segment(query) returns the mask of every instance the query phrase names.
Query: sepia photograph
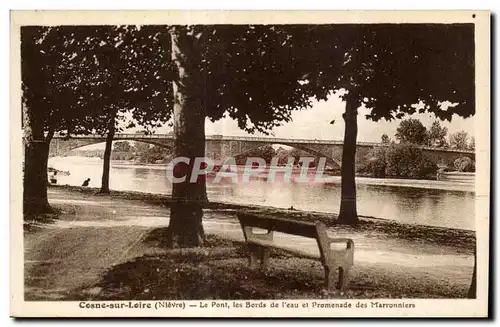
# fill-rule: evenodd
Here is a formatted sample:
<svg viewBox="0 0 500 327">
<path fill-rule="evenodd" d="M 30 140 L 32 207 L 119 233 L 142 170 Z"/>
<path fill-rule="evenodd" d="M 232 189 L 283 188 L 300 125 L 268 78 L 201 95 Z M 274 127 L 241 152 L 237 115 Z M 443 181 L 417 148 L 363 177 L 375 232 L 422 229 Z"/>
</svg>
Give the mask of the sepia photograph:
<svg viewBox="0 0 500 327">
<path fill-rule="evenodd" d="M 487 317 L 488 311 L 490 196 L 490 13 L 485 11 L 275 12 L 211 11 L 11 11 L 11 157 L 11 316 L 22 317 Z"/>
</svg>

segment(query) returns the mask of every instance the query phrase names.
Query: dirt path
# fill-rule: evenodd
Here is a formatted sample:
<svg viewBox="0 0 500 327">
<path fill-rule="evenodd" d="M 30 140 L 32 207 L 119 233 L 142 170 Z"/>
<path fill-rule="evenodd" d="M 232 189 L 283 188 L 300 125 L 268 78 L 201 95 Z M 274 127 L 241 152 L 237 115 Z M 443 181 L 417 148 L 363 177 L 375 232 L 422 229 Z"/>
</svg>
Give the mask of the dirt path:
<svg viewBox="0 0 500 327">
<path fill-rule="evenodd" d="M 50 299 L 67 299 L 75 289 L 83 289 L 92 285 L 101 278 L 103 274 L 114 266 L 127 262 L 147 252 L 146 246 L 142 241 L 147 233 L 154 228 L 168 225 L 168 210 L 159 206 L 149 205 L 136 200 L 113 199 L 112 197 L 68 192 L 64 190 L 50 189 L 49 194 L 50 203 L 64 211 L 53 224 L 41 225 L 34 231 L 25 232 L 25 300 Z M 385 275 L 377 283 L 393 282 L 401 279 L 401 284 L 405 284 L 407 280 L 432 285 L 447 285 L 461 293 L 468 288 L 473 268 L 473 255 L 449 246 L 439 246 L 390 238 L 374 233 L 354 233 L 345 231 L 344 235 L 354 239 L 355 245 L 355 263 L 353 278 L 357 276 Z M 204 226 L 207 234 L 213 234 L 239 241 L 244 240 L 237 220 L 221 219 L 220 213 L 206 211 Z M 277 234 L 277 241 L 286 243 L 311 251 L 318 251 L 313 241 Z"/>
</svg>

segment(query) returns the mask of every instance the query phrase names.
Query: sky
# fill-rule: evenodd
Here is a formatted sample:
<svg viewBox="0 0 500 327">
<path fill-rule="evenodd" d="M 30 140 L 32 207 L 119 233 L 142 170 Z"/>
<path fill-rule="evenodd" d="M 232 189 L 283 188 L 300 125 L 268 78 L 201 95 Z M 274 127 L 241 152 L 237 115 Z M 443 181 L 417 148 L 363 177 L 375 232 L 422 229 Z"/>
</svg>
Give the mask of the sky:
<svg viewBox="0 0 500 327">
<path fill-rule="evenodd" d="M 341 114 L 345 111 L 345 103 L 334 94 L 326 101 L 315 101 L 311 109 L 296 111 L 292 113 L 292 121 L 274 129 L 272 132 L 274 137 L 281 138 L 291 138 L 335 140 L 342 140 L 344 135 L 344 122 Z M 358 142 L 380 142 L 382 134 L 387 134 L 391 139 L 395 139 L 396 130 L 402 119 L 395 119 L 388 122 L 383 119 L 377 122 L 366 119 L 365 116 L 369 111 L 365 109 L 360 109 L 358 116 Z M 207 119 L 205 125 L 206 135 L 242 136 L 253 136 L 246 132 L 239 129 L 236 122 L 229 118 L 225 118 L 213 123 Z M 462 130 L 466 131 L 469 135 L 474 135 L 474 117 L 465 119 L 458 116 L 454 115 L 451 122 L 445 121 L 441 121 L 441 125 L 448 128 L 448 135 Z M 436 119 L 433 114 L 414 114 L 405 116 L 403 119 L 412 118 L 416 118 L 420 120 L 425 127 L 429 128 Z M 157 129 L 155 133 L 164 134 L 170 132 L 173 128 L 166 126 Z M 103 148 L 103 144 L 102 143 L 85 147 L 85 149 Z M 130 129 L 124 132 L 135 132 L 136 129 Z M 255 136 L 266 136 L 258 133 L 252 135 Z M 330 124 L 331 120 L 335 120 L 334 124 Z"/>
<path fill-rule="evenodd" d="M 313 139 L 342 140 L 344 136 L 344 123 L 342 115 L 345 110 L 345 103 L 335 95 L 326 101 L 316 102 L 311 109 L 297 111 L 292 114 L 292 121 L 274 129 L 274 136 L 281 138 L 296 138 Z M 383 133 L 387 134 L 393 140 L 401 119 L 396 119 L 390 122 L 383 120 L 376 122 L 370 121 L 364 117 L 369 111 L 365 109 L 360 109 L 358 116 L 358 136 L 357 140 L 360 142 L 379 142 Z M 206 125 L 206 134 L 220 134 L 228 136 L 247 136 L 249 134 L 239 129 L 236 122 L 230 119 L 225 119 L 212 123 L 207 120 Z M 470 135 L 474 135 L 474 118 L 464 119 L 458 116 L 454 116 L 451 122 L 441 122 L 441 125 L 447 127 L 449 134 L 462 130 L 466 131 Z M 404 118 L 418 118 L 428 129 L 436 118 L 432 114 L 415 114 Z M 335 120 L 334 124 L 330 124 L 331 120 Z M 259 133 L 254 135 L 261 136 Z"/>
</svg>

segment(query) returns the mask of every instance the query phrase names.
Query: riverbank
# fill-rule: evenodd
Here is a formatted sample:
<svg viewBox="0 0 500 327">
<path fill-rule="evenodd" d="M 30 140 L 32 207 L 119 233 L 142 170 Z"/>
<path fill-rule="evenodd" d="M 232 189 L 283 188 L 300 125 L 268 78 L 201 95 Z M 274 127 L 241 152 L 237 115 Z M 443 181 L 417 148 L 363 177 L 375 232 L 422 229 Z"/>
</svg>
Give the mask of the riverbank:
<svg viewBox="0 0 500 327">
<path fill-rule="evenodd" d="M 355 261 L 349 290 L 344 294 L 326 291 L 323 286 L 323 270 L 319 262 L 292 256 L 280 251 L 273 251 L 269 269 L 264 272 L 248 268 L 243 236 L 234 214 L 241 206 L 228 207 L 220 203 L 212 203 L 205 209 L 204 226 L 208 241 L 205 248 L 186 250 L 167 250 L 163 244 L 165 230 L 169 222 L 168 199 L 146 194 L 133 194 L 129 192 L 113 192 L 109 195 L 94 194 L 96 190 L 64 187 L 49 187 L 49 202 L 60 212 L 45 223 L 25 221 L 25 299 L 30 300 L 218 299 L 365 298 L 462 298 L 467 294 L 473 267 L 474 232 L 421 226 L 409 226 L 365 217 L 357 227 L 339 226 L 331 222 L 332 217 L 270 208 L 247 208 L 281 216 L 288 212 L 295 219 L 329 219 L 328 234 L 352 238 L 355 243 Z M 276 236 L 276 241 L 312 249 L 317 247 L 313 241 Z"/>
<path fill-rule="evenodd" d="M 269 215 L 312 222 L 320 221 L 330 228 L 336 229 L 348 229 L 358 232 L 365 232 L 382 233 L 389 237 L 424 242 L 468 249 L 473 249 L 475 242 L 475 232 L 469 230 L 403 223 L 392 220 L 369 216 L 359 215 L 360 223 L 356 226 L 336 225 L 337 214 L 311 211 L 291 210 L 282 209 L 268 206 L 244 205 L 218 201 L 211 201 L 205 204 L 206 218 L 216 216 L 220 219 L 236 219 L 236 212 L 240 210 L 249 210 Z M 171 196 L 166 195 L 129 191 L 111 191 L 110 195 L 103 195 L 99 193 L 99 188 L 86 188 L 63 185 L 53 185 L 48 189 L 60 189 L 85 195 L 92 195 L 130 201 L 134 201 L 139 204 L 146 204 L 168 208 L 172 202 Z"/>
</svg>

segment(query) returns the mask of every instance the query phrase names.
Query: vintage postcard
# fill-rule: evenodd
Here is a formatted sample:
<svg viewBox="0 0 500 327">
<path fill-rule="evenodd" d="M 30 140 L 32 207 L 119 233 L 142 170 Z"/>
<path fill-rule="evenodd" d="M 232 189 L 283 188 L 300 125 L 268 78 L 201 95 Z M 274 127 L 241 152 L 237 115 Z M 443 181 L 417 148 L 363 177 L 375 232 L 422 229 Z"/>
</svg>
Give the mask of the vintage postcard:
<svg viewBox="0 0 500 327">
<path fill-rule="evenodd" d="M 11 11 L 11 151 L 10 155 L 11 229 L 11 316 L 23 317 L 488 317 L 490 194 L 490 12 L 481 11 Z"/>
</svg>

